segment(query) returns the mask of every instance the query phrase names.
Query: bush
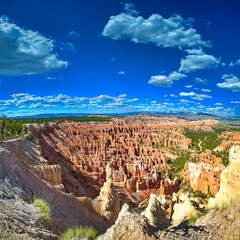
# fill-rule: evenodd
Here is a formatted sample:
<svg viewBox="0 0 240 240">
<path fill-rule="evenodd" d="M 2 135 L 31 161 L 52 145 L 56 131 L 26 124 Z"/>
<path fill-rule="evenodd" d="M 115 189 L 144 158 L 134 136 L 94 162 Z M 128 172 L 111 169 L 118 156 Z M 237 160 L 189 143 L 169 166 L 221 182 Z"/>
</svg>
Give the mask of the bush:
<svg viewBox="0 0 240 240">
<path fill-rule="evenodd" d="M 28 136 L 29 141 L 30 140 L 33 140 L 33 134 L 30 133 Z"/>
<path fill-rule="evenodd" d="M 51 219 L 51 209 L 48 203 L 44 200 L 40 198 L 35 198 L 33 204 L 35 206 L 39 207 L 41 211 L 44 215 L 44 220 L 45 218 L 46 222 L 49 222 Z"/>
<path fill-rule="evenodd" d="M 85 227 L 80 226 L 75 228 L 70 228 L 65 231 L 61 236 L 59 239 L 60 240 L 69 240 L 74 238 L 78 238 L 79 236 L 84 237 L 92 237 L 92 239 L 96 239 L 97 235 L 97 230 L 96 230 L 92 227 L 87 226 Z"/>
</svg>

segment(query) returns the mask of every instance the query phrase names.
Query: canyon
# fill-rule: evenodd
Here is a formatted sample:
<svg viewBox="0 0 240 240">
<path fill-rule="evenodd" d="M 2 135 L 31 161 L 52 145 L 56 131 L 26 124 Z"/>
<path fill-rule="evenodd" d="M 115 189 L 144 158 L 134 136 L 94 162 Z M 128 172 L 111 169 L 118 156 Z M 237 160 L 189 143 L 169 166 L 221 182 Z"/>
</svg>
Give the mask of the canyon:
<svg viewBox="0 0 240 240">
<path fill-rule="evenodd" d="M 192 139 L 186 137 L 186 132 L 213 132 L 222 126 L 220 122 L 213 120 L 207 120 L 191 121 L 187 119 L 175 118 L 164 118 L 147 115 L 134 115 L 121 118 L 112 117 L 111 121 L 101 122 L 79 122 L 63 120 L 48 124 L 28 124 L 28 134 L 23 138 L 6 141 L 0 149 L 0 171 L 2 195 L 3 219 L 8 219 L 7 205 L 12 204 L 14 208 L 13 212 L 19 212 L 23 209 L 28 209 L 31 216 L 39 216 L 29 203 L 33 195 L 46 199 L 53 208 L 51 224 L 51 231 L 41 231 L 45 227 L 39 224 L 37 218 L 28 226 L 23 226 L 20 218 L 16 218 L 15 225 L 33 239 L 53 239 L 69 227 L 79 225 L 85 226 L 90 225 L 96 228 L 99 234 L 103 234 L 99 239 L 126 239 L 129 234 L 137 238 L 136 229 L 140 231 L 141 239 L 156 239 L 160 236 L 168 236 L 170 240 L 174 235 L 171 229 L 177 228 L 190 219 L 199 217 L 208 207 L 211 211 L 217 205 L 222 207 L 230 196 L 236 200 L 235 192 L 239 191 L 239 161 L 240 157 L 238 144 L 239 134 L 235 130 L 217 134 L 220 141 L 219 145 L 213 150 L 206 149 L 198 151 L 192 147 Z M 230 148 L 229 159 L 229 166 L 224 166 L 221 157 L 216 155 L 226 145 Z M 172 174 L 172 165 L 177 163 L 179 168 L 176 174 Z M 131 222 L 130 232 L 123 230 L 127 228 L 123 221 Z M 195 236 L 194 227 L 189 227 L 192 240 Z M 7 201 L 10 190 L 15 196 Z M 201 192 L 201 197 L 194 196 L 194 194 Z M 21 199 L 27 203 L 22 207 Z M 2 224 L 7 224 L 0 221 L 0 235 Z M 37 231 L 34 230 L 34 223 L 37 227 Z M 145 230 L 150 235 L 145 235 Z M 111 238 L 116 232 L 115 238 Z"/>
</svg>

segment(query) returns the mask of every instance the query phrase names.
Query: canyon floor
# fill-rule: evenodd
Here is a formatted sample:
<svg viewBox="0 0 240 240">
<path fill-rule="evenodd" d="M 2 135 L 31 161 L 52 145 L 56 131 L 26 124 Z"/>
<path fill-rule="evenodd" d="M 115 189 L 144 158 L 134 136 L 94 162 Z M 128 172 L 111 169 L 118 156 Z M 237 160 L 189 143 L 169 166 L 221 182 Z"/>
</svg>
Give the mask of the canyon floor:
<svg viewBox="0 0 240 240">
<path fill-rule="evenodd" d="M 213 119 L 191 121 L 186 118 L 160 117 L 148 115 L 135 115 L 119 118 L 114 117 L 105 122 L 78 122 L 66 120 L 57 121 L 50 124 L 28 124 L 28 133 L 24 137 L 5 141 L 0 147 L 0 239 L 59 239 L 63 232 L 70 228 L 78 226 L 93 226 L 98 232 L 98 239 L 236 239 L 240 239 L 240 133 L 239 128 L 230 126 Z M 47 220 L 40 208 L 33 205 L 34 199 L 42 199 L 51 207 L 51 219 Z"/>
</svg>

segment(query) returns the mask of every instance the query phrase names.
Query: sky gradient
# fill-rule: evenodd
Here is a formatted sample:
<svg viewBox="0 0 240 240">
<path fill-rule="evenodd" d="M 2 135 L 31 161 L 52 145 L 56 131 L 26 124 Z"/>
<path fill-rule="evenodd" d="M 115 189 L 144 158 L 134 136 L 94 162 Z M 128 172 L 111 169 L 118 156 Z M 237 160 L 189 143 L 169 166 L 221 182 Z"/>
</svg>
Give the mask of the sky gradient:
<svg viewBox="0 0 240 240">
<path fill-rule="evenodd" d="M 156 112 L 205 112 L 221 115 L 240 116 L 240 35 L 238 30 L 240 21 L 240 1 L 193 1 L 187 0 L 183 1 L 175 0 L 165 1 L 161 0 L 115 1 L 109 0 L 96 1 L 59 0 L 25 1 L 10 0 L 1 3 L 0 16 L 0 114 L 6 114 L 10 116 L 19 116 L 46 113 L 95 113 L 99 114 L 110 113 L 143 112 L 147 111 Z"/>
</svg>

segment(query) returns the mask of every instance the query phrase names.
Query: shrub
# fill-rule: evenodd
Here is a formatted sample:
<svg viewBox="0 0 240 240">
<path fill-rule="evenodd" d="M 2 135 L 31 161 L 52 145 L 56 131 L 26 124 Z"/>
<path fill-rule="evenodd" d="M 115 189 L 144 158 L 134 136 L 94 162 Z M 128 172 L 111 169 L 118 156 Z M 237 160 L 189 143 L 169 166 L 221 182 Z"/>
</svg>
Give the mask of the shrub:
<svg viewBox="0 0 240 240">
<path fill-rule="evenodd" d="M 30 133 L 28 136 L 29 141 L 30 140 L 33 140 L 33 134 Z"/>
<path fill-rule="evenodd" d="M 51 209 L 48 203 L 44 200 L 40 198 L 35 198 L 33 204 L 35 206 L 39 207 L 41 211 L 44 215 L 44 220 L 45 218 L 46 222 L 49 222 L 51 219 Z"/>
<path fill-rule="evenodd" d="M 79 236 L 84 237 L 91 237 L 92 239 L 96 239 L 97 235 L 97 229 L 96 231 L 93 227 L 85 226 L 87 227 L 78 226 L 80 227 L 71 228 L 67 229 L 61 236 L 59 239 L 60 240 L 69 240 L 73 238 L 78 238 Z"/>
</svg>

